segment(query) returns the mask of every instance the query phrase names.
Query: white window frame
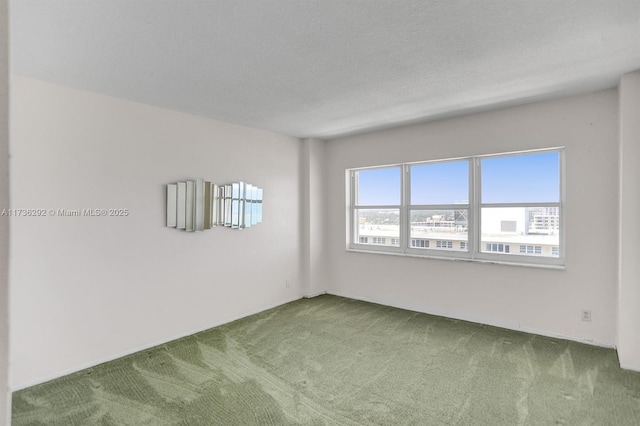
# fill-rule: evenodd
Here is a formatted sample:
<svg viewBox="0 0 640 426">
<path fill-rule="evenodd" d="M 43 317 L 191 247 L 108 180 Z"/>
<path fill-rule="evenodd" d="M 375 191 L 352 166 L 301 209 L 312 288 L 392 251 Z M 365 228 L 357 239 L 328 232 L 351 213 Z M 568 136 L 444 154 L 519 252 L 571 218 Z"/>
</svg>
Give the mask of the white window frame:
<svg viewBox="0 0 640 426">
<path fill-rule="evenodd" d="M 564 268 L 565 238 L 565 227 L 564 219 L 565 215 L 564 204 L 565 185 L 564 172 L 565 168 L 564 147 L 545 149 L 524 151 L 478 156 L 474 157 L 475 180 L 474 185 L 474 209 L 476 246 L 474 248 L 474 258 L 483 261 L 494 261 L 498 263 L 525 264 Z M 523 155 L 548 153 L 557 152 L 559 156 L 559 202 L 541 203 L 533 202 L 511 203 L 481 203 L 481 160 L 489 158 L 500 158 Z M 559 223 L 560 227 L 559 238 L 560 256 L 556 257 L 541 256 L 540 254 L 520 254 L 518 250 L 511 250 L 509 254 L 482 252 L 480 244 L 481 240 L 480 217 L 482 208 L 509 208 L 511 207 L 557 207 L 559 211 Z M 528 245 L 537 245 L 532 243 L 524 243 Z M 516 244 L 510 243 L 514 247 Z"/>
<path fill-rule="evenodd" d="M 566 247 L 565 232 L 565 147 L 550 148 L 495 154 L 387 165 L 372 167 L 348 169 L 346 173 L 348 181 L 347 190 L 348 213 L 347 224 L 347 250 L 351 251 L 368 252 L 442 259 L 465 260 L 488 263 L 501 263 L 515 265 L 546 267 L 560 269 L 564 268 Z M 559 201 L 548 203 L 481 203 L 481 159 L 545 153 L 556 152 L 559 156 Z M 537 254 L 521 254 L 512 249 L 509 254 L 483 251 L 481 245 L 480 215 L 483 208 L 500 208 L 503 207 L 557 207 L 559 211 L 559 257 L 550 257 Z M 411 166 L 415 165 L 444 163 L 454 161 L 468 161 L 469 169 L 469 204 L 432 205 L 410 205 L 411 183 L 410 173 Z M 466 251 L 454 249 L 438 249 L 435 242 L 428 248 L 411 247 L 411 240 L 425 238 L 411 238 L 410 216 L 412 210 L 467 210 L 468 222 Z M 357 189 L 357 171 L 383 168 L 399 167 L 401 172 L 401 205 L 387 205 L 359 206 L 355 204 Z M 399 209 L 399 246 L 363 244 L 357 243 L 357 215 L 359 209 Z M 505 242 L 512 247 L 521 243 Z"/>
<path fill-rule="evenodd" d="M 401 199 L 399 205 L 390 204 L 388 205 L 360 205 L 356 203 L 358 190 L 358 186 L 357 171 L 370 170 L 399 167 L 400 171 L 401 189 L 404 184 L 404 176 L 402 164 L 393 164 L 391 165 L 362 168 L 349 170 L 348 169 L 347 174 L 350 184 L 349 194 L 350 216 L 348 228 L 350 231 L 350 235 L 348 244 L 350 249 L 361 251 L 402 254 L 404 241 L 402 238 L 401 231 L 398 237 L 390 236 L 392 238 L 398 238 L 400 242 L 399 246 L 375 244 L 372 243 L 372 238 L 368 238 L 367 243 L 360 243 L 358 239 L 356 225 L 358 222 L 358 210 L 384 210 L 395 209 L 399 210 L 400 230 L 403 228 L 403 213 L 404 195 L 401 190 Z"/>
<path fill-rule="evenodd" d="M 406 202 L 405 209 L 404 221 L 401 221 L 401 235 L 404 229 L 405 238 L 409 241 L 415 239 L 426 239 L 424 238 L 411 238 L 411 212 L 423 210 L 466 210 L 469 223 L 472 215 L 470 202 L 472 180 L 471 157 L 464 157 L 451 159 L 427 161 L 403 164 L 404 170 L 404 177 L 403 182 L 404 186 L 403 199 Z M 469 194 L 466 204 L 411 204 L 411 167 L 432 164 L 440 164 L 467 161 L 468 162 Z M 462 250 L 443 248 L 438 248 L 436 241 L 439 238 L 431 238 L 435 241 L 426 248 L 413 247 L 410 243 L 406 248 L 406 253 L 410 255 L 418 255 L 423 257 L 444 258 L 452 258 L 471 259 L 469 250 L 464 251 Z M 467 235 L 469 235 L 470 230 L 468 226 Z"/>
</svg>

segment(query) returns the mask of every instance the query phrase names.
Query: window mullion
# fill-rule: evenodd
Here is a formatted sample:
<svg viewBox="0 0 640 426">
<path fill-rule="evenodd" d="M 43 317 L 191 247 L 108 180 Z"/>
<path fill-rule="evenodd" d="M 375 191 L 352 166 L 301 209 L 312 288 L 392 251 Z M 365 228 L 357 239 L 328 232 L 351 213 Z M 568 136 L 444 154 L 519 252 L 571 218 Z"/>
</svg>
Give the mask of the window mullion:
<svg viewBox="0 0 640 426">
<path fill-rule="evenodd" d="M 565 163 L 566 159 L 564 150 L 560 150 L 559 153 L 560 164 L 559 201 L 560 222 L 559 249 L 558 256 L 563 259 L 565 258 L 566 248 L 566 234 L 565 219 L 566 221 L 565 202 L 566 184 Z"/>
<path fill-rule="evenodd" d="M 350 185 L 351 193 L 349 198 L 350 202 L 350 207 L 349 211 L 350 219 L 350 234 L 349 239 L 351 248 L 356 242 L 356 225 L 357 227 L 355 212 L 356 212 L 355 207 L 358 187 L 356 182 L 357 174 L 353 169 L 350 173 Z"/>
<path fill-rule="evenodd" d="M 470 219 L 470 228 L 468 232 L 469 243 L 468 245 L 471 257 L 475 258 L 480 251 L 481 238 L 480 213 L 480 206 L 479 208 L 481 193 L 480 170 L 480 161 L 476 156 L 470 159 L 470 197 L 470 215 L 472 216 Z"/>
<path fill-rule="evenodd" d="M 410 166 L 404 163 L 401 182 L 402 188 L 401 194 L 400 223 L 400 242 L 403 253 L 406 253 L 410 240 L 410 211 L 409 207 L 410 199 Z"/>
</svg>

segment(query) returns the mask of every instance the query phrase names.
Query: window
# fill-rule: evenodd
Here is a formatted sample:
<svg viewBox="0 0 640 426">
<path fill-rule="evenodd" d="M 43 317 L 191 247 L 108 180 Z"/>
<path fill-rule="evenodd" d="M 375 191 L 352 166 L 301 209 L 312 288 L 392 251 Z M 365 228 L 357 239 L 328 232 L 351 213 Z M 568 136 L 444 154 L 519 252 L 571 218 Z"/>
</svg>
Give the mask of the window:
<svg viewBox="0 0 640 426">
<path fill-rule="evenodd" d="M 486 251 L 491 252 L 509 253 L 510 249 L 509 245 L 496 243 L 488 243 L 490 244 L 486 244 Z"/>
<path fill-rule="evenodd" d="M 553 151 L 488 157 L 484 157 L 479 160 L 480 176 L 480 237 L 482 242 L 496 241 L 518 243 L 520 247 L 519 253 L 509 253 L 514 256 L 528 255 L 552 257 L 550 246 L 559 246 L 560 228 L 560 151 Z M 549 248 L 543 252 L 543 245 Z"/>
<path fill-rule="evenodd" d="M 350 231 L 349 245 L 351 249 L 409 254 L 430 257 L 457 258 L 480 261 L 525 263 L 561 266 L 563 262 L 562 148 L 524 152 L 511 153 L 349 170 L 350 188 Z"/>
<path fill-rule="evenodd" d="M 453 240 L 466 242 L 468 229 L 469 169 L 469 160 L 462 161 L 450 161 L 413 164 L 405 166 L 409 179 L 407 179 L 409 188 L 408 204 L 410 227 L 410 236 L 412 240 L 424 238 L 437 240 L 433 249 L 453 249 Z M 455 250 L 461 250 L 457 246 Z M 430 248 L 427 246 L 419 248 Z"/>
<path fill-rule="evenodd" d="M 452 249 L 453 247 L 453 242 L 451 241 L 446 241 L 438 240 L 436 243 L 436 247 L 439 248 L 445 248 Z"/>
<path fill-rule="evenodd" d="M 522 245 L 520 245 L 520 253 L 529 254 L 541 254 L 542 252 L 542 246 Z"/>
<path fill-rule="evenodd" d="M 421 248 L 429 248 L 429 240 L 417 239 L 412 239 L 411 241 L 411 245 L 412 247 Z"/>
<path fill-rule="evenodd" d="M 380 246 L 386 244 L 381 241 L 382 235 L 399 240 L 400 236 L 401 175 L 401 166 L 358 170 L 352 175 L 355 180 L 353 194 L 354 198 L 353 221 L 358 225 L 354 227 L 355 235 L 354 239 L 360 245 Z M 394 245 L 379 248 L 388 250 Z M 374 237 L 369 240 L 369 236 Z"/>
</svg>

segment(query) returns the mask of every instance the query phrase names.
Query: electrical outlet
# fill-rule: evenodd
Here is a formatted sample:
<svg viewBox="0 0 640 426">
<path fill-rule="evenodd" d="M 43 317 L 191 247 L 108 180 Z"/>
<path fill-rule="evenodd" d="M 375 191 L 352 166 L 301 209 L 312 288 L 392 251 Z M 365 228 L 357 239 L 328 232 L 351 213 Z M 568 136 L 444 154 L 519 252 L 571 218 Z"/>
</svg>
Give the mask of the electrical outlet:
<svg viewBox="0 0 640 426">
<path fill-rule="evenodd" d="M 582 321 L 589 322 L 591 322 L 592 318 L 591 311 L 589 310 L 583 310 L 582 309 L 581 314 Z"/>
<path fill-rule="evenodd" d="M 285 280 L 285 286 L 286 288 L 290 288 L 290 280 L 286 279 L 288 280 Z"/>
</svg>

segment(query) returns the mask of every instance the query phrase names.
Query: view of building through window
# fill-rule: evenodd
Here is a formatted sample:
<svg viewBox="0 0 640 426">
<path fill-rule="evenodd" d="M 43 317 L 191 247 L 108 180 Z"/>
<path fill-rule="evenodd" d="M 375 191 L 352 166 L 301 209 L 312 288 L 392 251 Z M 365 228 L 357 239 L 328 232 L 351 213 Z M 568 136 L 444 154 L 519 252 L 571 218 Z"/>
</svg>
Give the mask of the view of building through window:
<svg viewBox="0 0 640 426">
<path fill-rule="evenodd" d="M 468 214 L 466 209 L 462 210 L 412 210 L 410 217 L 410 239 L 426 239 L 435 241 L 429 248 L 466 251 L 466 246 L 463 250 L 460 243 L 467 243 L 468 223 Z"/>
<path fill-rule="evenodd" d="M 557 207 L 517 207 L 498 209 L 483 209 L 482 220 L 483 237 L 481 243 L 484 248 L 487 243 L 507 243 L 521 247 L 534 245 L 545 248 L 536 252 L 519 250 L 510 254 L 533 254 L 559 257 L 559 213 Z M 445 249 L 450 250 L 467 251 L 467 239 L 468 227 L 467 210 L 432 211 L 418 210 L 411 212 L 411 247 Z M 359 210 L 357 234 L 360 240 L 365 244 L 400 246 L 400 233 L 399 210 L 368 210 Z M 427 246 L 413 243 L 414 240 L 434 240 L 433 245 Z M 509 226 L 505 227 L 504 222 L 509 222 Z M 498 250 L 482 249 L 489 252 Z M 451 244 L 443 244 L 446 240 Z"/>
<path fill-rule="evenodd" d="M 477 253 L 557 258 L 561 256 L 560 150 L 473 158 L 460 160 L 401 165 L 389 167 L 356 170 L 352 172 L 354 199 L 353 241 L 362 246 L 376 246 L 378 251 L 388 247 L 394 251 L 416 251 L 448 256 L 473 256 Z M 402 181 L 402 172 L 409 178 Z M 479 200 L 475 205 L 468 200 Z M 470 223 L 475 214 L 477 220 Z"/>
<path fill-rule="evenodd" d="M 532 153 L 484 158 L 480 159 L 481 204 L 480 208 L 481 250 L 492 252 L 496 251 L 486 249 L 488 243 L 496 243 L 509 244 L 513 249 L 508 252 L 512 255 L 522 255 L 550 257 L 559 257 L 559 250 L 552 250 L 559 247 L 560 219 L 560 165 L 559 152 Z M 536 247 L 529 250 L 525 247 Z"/>
</svg>

